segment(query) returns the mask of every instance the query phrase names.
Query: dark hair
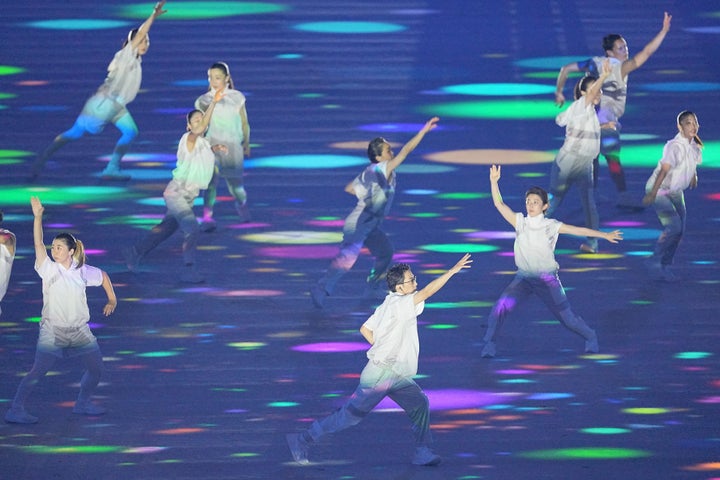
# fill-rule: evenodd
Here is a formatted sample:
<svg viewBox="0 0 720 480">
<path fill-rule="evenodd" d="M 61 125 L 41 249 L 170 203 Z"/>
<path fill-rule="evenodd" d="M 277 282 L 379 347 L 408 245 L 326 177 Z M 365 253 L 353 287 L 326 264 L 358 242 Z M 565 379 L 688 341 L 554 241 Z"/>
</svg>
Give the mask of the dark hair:
<svg viewBox="0 0 720 480">
<path fill-rule="evenodd" d="M 190 124 L 191 118 L 196 112 L 202 114 L 200 115 L 204 115 L 204 114 L 201 110 L 197 109 L 192 109 L 187 113 L 186 118 L 187 124 Z"/>
<path fill-rule="evenodd" d="M 383 148 L 384 144 L 389 143 L 382 137 L 377 137 L 370 142 L 368 146 L 367 153 L 369 159 L 371 163 L 379 163 L 376 157 L 382 155 Z"/>
<path fill-rule="evenodd" d="M 576 84 L 574 88 L 574 100 L 581 99 L 582 93 L 586 93 L 589 85 L 598 79 L 598 78 L 592 75 L 586 75 L 580 79 Z"/>
<path fill-rule="evenodd" d="M 607 52 L 608 50 L 613 51 L 614 44 L 617 40 L 622 39 L 622 36 L 618 34 L 610 34 L 605 36 L 602 40 L 602 44 L 603 52 Z"/>
<path fill-rule="evenodd" d="M 526 200 L 528 196 L 533 194 L 538 195 L 541 199 L 544 205 L 548 204 L 548 192 L 541 188 L 542 187 L 533 186 L 528 189 L 525 194 L 525 196 Z"/>
<path fill-rule="evenodd" d="M 77 269 L 81 267 L 85 264 L 86 258 L 84 251 L 84 247 L 83 243 L 75 238 L 72 234 L 65 232 L 59 234 L 54 238 L 57 240 L 62 240 L 65 244 L 69 250 L 74 250 L 72 257 L 76 260 L 77 264 Z"/>
<path fill-rule="evenodd" d="M 404 283 L 404 273 L 410 269 L 409 265 L 405 263 L 399 263 L 391 266 L 388 271 L 386 277 L 388 288 L 391 292 L 395 292 L 397 285 Z"/>
<path fill-rule="evenodd" d="M 226 62 L 218 61 L 213 64 L 208 70 L 208 75 L 210 74 L 210 70 L 217 69 L 223 72 L 224 75 L 228 77 L 228 86 L 230 89 L 234 89 L 234 83 L 230 74 L 230 69 Z"/>
<path fill-rule="evenodd" d="M 683 110 L 685 111 L 680 112 L 677 117 L 677 124 L 680 125 L 682 120 L 683 120 L 689 116 L 691 115 L 696 118 L 694 119 L 699 122 L 697 116 L 694 112 L 687 110 Z M 695 142 L 701 147 L 705 146 L 697 134 L 694 137 Z M 1 216 L 0 219 L 1 221 Z"/>
<path fill-rule="evenodd" d="M 127 38 L 123 41 L 122 45 L 123 49 L 129 43 L 133 40 L 139 31 L 139 28 L 134 28 L 128 32 Z"/>
</svg>

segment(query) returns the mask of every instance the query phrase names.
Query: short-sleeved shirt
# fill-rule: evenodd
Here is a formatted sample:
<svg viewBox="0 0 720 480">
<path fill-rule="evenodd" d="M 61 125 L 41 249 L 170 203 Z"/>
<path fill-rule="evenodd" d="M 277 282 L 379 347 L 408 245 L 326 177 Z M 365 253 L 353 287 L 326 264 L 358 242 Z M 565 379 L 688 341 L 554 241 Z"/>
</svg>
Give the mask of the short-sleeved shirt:
<svg viewBox="0 0 720 480">
<path fill-rule="evenodd" d="M 226 89 L 225 93 L 222 99 L 215 105 L 209 127 L 206 136 L 212 145 L 223 144 L 229 148 L 233 145 L 238 145 L 243 142 L 244 136 L 240 114 L 241 108 L 245 106 L 246 100 L 245 96 L 239 91 L 232 89 Z M 216 91 L 210 90 L 196 100 L 195 107 L 204 112 L 208 109 L 214 98 Z"/>
<path fill-rule="evenodd" d="M 674 138 L 668 141 L 664 147 L 662 157 L 646 184 L 646 192 L 651 190 L 661 169 L 663 164 L 669 164 L 670 168 L 660 187 L 658 194 L 663 195 L 672 192 L 678 192 L 687 189 L 697 172 L 697 165 L 702 163 L 702 148 L 696 143 L 694 139 L 688 140 L 678 133 Z"/>
<path fill-rule="evenodd" d="M 374 163 L 369 165 L 353 180 L 353 188 L 358 201 L 356 210 L 361 210 L 370 214 L 383 217 L 389 213 L 394 197 L 396 182 L 396 176 L 393 170 L 388 177 L 387 171 L 388 161 Z"/>
<path fill-rule="evenodd" d="M 68 269 L 47 257 L 40 266 L 36 264 L 35 268 L 42 280 L 43 300 L 42 321 L 60 327 L 78 327 L 87 323 L 90 318 L 86 295 L 86 286 L 101 286 L 103 281 L 102 270 L 85 264 L 78 269 L 75 261 Z"/>
<path fill-rule="evenodd" d="M 578 157 L 587 158 L 591 161 L 597 156 L 600 150 L 600 124 L 593 104 L 587 104 L 584 97 L 582 97 L 571 104 L 567 109 L 556 116 L 556 123 L 560 126 L 566 126 L 566 135 L 565 140 L 557 156 L 558 159 Z"/>
<path fill-rule="evenodd" d="M 141 57 L 138 54 L 137 49 L 132 47 L 132 43 L 128 41 L 127 45 L 117 52 L 108 67 L 108 74 L 103 85 L 98 90 L 110 96 L 116 101 L 123 106 L 128 104 L 134 100 L 140 88 L 142 79 Z"/>
<path fill-rule="evenodd" d="M 516 266 L 521 274 L 536 276 L 546 273 L 558 272 L 559 266 L 555 259 L 554 251 L 562 223 L 554 219 L 546 218 L 542 214 L 534 217 L 525 216 L 521 213 L 516 213 L 516 237 L 514 245 L 514 254 Z"/>
<path fill-rule="evenodd" d="M 623 62 L 615 58 L 609 57 L 595 57 L 578 63 L 579 69 L 590 73 L 596 77 L 600 77 L 599 73 L 602 69 L 602 65 L 605 60 L 609 60 L 611 68 L 611 73 L 605 80 L 602 87 L 603 91 L 598 112 L 598 117 L 601 124 L 609 122 L 617 122 L 616 128 L 620 129 L 619 119 L 624 113 L 626 105 L 627 91 L 627 77 L 622 77 L 622 66 Z"/>
<path fill-rule="evenodd" d="M 1 302 L 7 292 L 14 259 L 14 255 L 10 253 L 6 245 L 0 243 L 0 300 Z M 8 231 L 0 228 L 0 233 L 3 233 L 13 235 Z M 0 315 L 2 311 L 0 307 Z"/>
<path fill-rule="evenodd" d="M 176 168 L 172 171 L 173 179 L 180 184 L 188 191 L 193 192 L 197 195 L 199 191 L 207 188 L 214 172 L 215 158 L 211 145 L 204 137 L 198 136 L 195 141 L 195 145 L 193 150 L 189 151 L 187 145 L 187 139 L 191 132 L 187 132 L 183 136 L 178 144 Z"/>
<path fill-rule="evenodd" d="M 424 301 L 414 305 L 414 294 L 403 295 L 392 291 L 364 324 L 364 326 L 373 332 L 374 343 L 367 353 L 368 359 L 377 365 L 390 369 L 399 376 L 413 377 L 417 372 L 419 351 L 419 341 L 417 329 L 417 317 L 424 310 Z"/>
</svg>

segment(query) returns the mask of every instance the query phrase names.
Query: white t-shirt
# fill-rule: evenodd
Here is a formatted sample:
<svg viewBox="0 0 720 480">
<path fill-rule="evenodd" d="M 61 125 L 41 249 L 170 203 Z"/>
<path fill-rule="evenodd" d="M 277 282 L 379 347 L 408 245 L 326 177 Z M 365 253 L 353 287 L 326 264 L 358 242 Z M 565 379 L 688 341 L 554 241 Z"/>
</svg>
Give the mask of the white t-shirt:
<svg viewBox="0 0 720 480">
<path fill-rule="evenodd" d="M 191 132 L 186 132 L 181 139 L 178 145 L 176 168 L 172 171 L 173 179 L 179 183 L 187 190 L 196 194 L 201 190 L 207 189 L 209 183 L 213 175 L 215 162 L 215 157 L 210 144 L 204 137 L 200 136 L 196 138 L 194 149 L 190 152 L 187 147 L 187 139 Z"/>
<path fill-rule="evenodd" d="M 4 297 L 8 288 L 14 257 L 4 244 L 0 244 L 0 302 Z M 11 233 L 8 231 L 0 228 L 0 232 L 7 233 Z M 2 311 L 0 307 L 0 315 Z"/>
<path fill-rule="evenodd" d="M 366 322 L 364 326 L 373 332 L 374 343 L 367 353 L 368 359 L 377 365 L 389 368 L 399 376 L 413 377 L 417 372 L 419 351 L 419 341 L 417 329 L 417 315 L 421 314 L 424 309 L 424 302 L 414 305 L 414 294 L 403 295 L 392 291 Z"/>
<path fill-rule="evenodd" d="M 137 49 L 133 49 L 130 41 L 124 48 L 117 52 L 108 67 L 108 74 L 104 83 L 99 90 L 107 93 L 122 105 L 126 105 L 134 100 L 140 88 L 142 77 L 141 59 L 138 55 Z"/>
<path fill-rule="evenodd" d="M 585 158 L 590 162 L 600 153 L 600 124 L 593 104 L 586 104 L 586 98 L 582 97 L 572 103 L 569 108 L 557 115 L 556 120 L 557 125 L 566 127 L 566 135 L 565 140 L 556 158 L 559 166 L 563 167 L 563 160 L 575 161 L 578 157 Z"/>
<path fill-rule="evenodd" d="M 102 271 L 98 268 L 87 265 L 78 268 L 75 261 L 68 269 L 47 257 L 40 266 L 36 264 L 35 268 L 42 280 L 43 298 L 42 321 L 48 322 L 52 325 L 62 327 L 78 327 L 87 323 L 90 319 L 85 290 L 87 286 L 101 286 L 103 280 Z"/>
<path fill-rule="evenodd" d="M 560 267 L 555 259 L 554 252 L 562 223 L 554 219 L 546 218 L 542 214 L 534 217 L 527 217 L 520 213 L 516 213 L 516 237 L 514 245 L 514 255 L 516 265 L 521 272 L 533 275 L 556 272 Z"/>
<path fill-rule="evenodd" d="M 658 191 L 658 195 L 665 195 L 671 192 L 675 192 L 682 191 L 688 188 L 697 171 L 696 166 L 702 163 L 702 148 L 696 143 L 694 139 L 688 140 L 678 133 L 674 138 L 668 141 L 664 147 L 662 157 L 646 184 L 646 191 L 651 191 L 654 184 L 663 164 L 669 164 L 670 168 Z"/>
</svg>

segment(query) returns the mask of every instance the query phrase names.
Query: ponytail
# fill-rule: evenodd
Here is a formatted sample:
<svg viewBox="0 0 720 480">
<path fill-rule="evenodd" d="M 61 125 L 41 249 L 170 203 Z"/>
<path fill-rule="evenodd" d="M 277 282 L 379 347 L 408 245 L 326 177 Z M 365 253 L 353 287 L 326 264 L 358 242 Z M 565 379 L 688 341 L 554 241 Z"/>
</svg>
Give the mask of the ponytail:
<svg viewBox="0 0 720 480">
<path fill-rule="evenodd" d="M 59 234 L 54 238 L 61 240 L 65 243 L 69 250 L 73 250 L 73 258 L 77 264 L 76 268 L 80 268 L 85 264 L 86 260 L 85 250 L 83 243 L 75 238 L 71 233 L 64 232 Z"/>
</svg>

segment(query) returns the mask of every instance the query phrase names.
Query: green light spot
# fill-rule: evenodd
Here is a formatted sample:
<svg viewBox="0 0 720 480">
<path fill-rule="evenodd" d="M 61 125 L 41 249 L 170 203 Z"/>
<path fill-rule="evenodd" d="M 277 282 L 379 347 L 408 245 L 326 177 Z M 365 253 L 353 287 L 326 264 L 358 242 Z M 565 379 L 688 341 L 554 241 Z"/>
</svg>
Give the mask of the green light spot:
<svg viewBox="0 0 720 480">
<path fill-rule="evenodd" d="M 97 445 L 93 446 L 44 446 L 34 445 L 21 447 L 26 453 L 41 454 L 85 454 L 108 453 L 115 453 L 124 450 L 124 447 L 114 446 L 101 446 Z"/>
<path fill-rule="evenodd" d="M 123 202 L 141 195 L 131 193 L 120 187 L 104 186 L 86 186 L 66 187 L 59 186 L 55 187 L 4 187 L 2 195 L 4 204 L 19 205 L 25 206 L 30 196 L 38 196 L 46 205 L 53 204 L 62 205 L 76 203 L 88 203 Z"/>
<path fill-rule="evenodd" d="M 517 174 L 518 177 L 523 178 L 536 178 L 545 177 L 546 175 L 545 173 L 537 172 L 525 172 Z"/>
<path fill-rule="evenodd" d="M 157 351 L 155 352 L 148 352 L 137 354 L 138 357 L 147 358 L 158 358 L 171 357 L 175 356 L 180 355 L 180 352 L 172 351 Z"/>
<path fill-rule="evenodd" d="M 261 342 L 234 342 L 226 345 L 245 351 L 252 350 L 256 350 L 267 345 Z"/>
<path fill-rule="evenodd" d="M 418 247 L 424 250 L 443 253 L 485 253 L 500 250 L 496 246 L 484 244 L 431 244 Z"/>
<path fill-rule="evenodd" d="M 460 192 L 455 193 L 447 193 L 435 195 L 435 198 L 441 199 L 462 200 L 471 200 L 485 198 L 489 198 L 491 195 L 488 193 L 478 193 Z"/>
<path fill-rule="evenodd" d="M 322 33 L 356 34 L 379 33 L 390 33 L 405 30 L 404 26 L 396 24 L 379 22 L 355 21 L 326 21 L 324 22 L 312 22 L 295 25 L 294 29 L 311 32 Z"/>
<path fill-rule="evenodd" d="M 519 83 L 479 83 L 473 84 L 452 85 L 440 88 L 441 91 L 452 94 L 491 96 L 508 96 L 531 95 L 548 95 L 554 93 L 555 89 L 555 85 L 541 84 Z"/>
<path fill-rule="evenodd" d="M 240 15 L 247 15 L 273 13 L 281 12 L 288 8 L 284 5 L 265 2 L 218 1 L 217 1 L 179 2 L 168 6 L 167 11 L 159 20 L 189 20 L 219 18 Z M 128 5 L 120 8 L 120 15 L 127 18 L 140 19 L 145 19 L 152 10 L 152 4 L 141 3 Z"/>
<path fill-rule="evenodd" d="M 709 352 L 680 352 L 682 353 L 674 354 L 674 358 L 678 359 L 689 360 L 694 360 L 707 358 L 713 355 Z"/>
<path fill-rule="evenodd" d="M 285 408 L 298 406 L 299 404 L 295 402 L 272 402 L 268 404 L 269 407 L 278 408 Z"/>
<path fill-rule="evenodd" d="M 594 447 L 588 448 L 575 448 L 531 451 L 519 453 L 518 457 L 542 460 L 566 460 L 589 459 L 622 459 L 643 458 L 653 456 L 651 452 L 633 449 Z"/>
<path fill-rule="evenodd" d="M 435 325 L 431 325 L 427 326 L 428 329 L 445 330 L 451 329 L 455 329 L 459 327 L 458 325 L 446 324 L 433 324 Z"/>
<path fill-rule="evenodd" d="M 30 323 L 40 323 L 41 321 L 41 317 L 29 317 L 24 320 L 24 321 Z"/>
<path fill-rule="evenodd" d="M 24 68 L 17 67 L 5 65 L 0 65 L 0 76 L 5 75 L 12 75 L 16 74 L 23 73 L 26 71 Z"/>
<path fill-rule="evenodd" d="M 462 118 L 480 118 L 506 120 L 553 120 L 561 110 L 551 100 L 509 100 L 505 101 L 478 101 L 442 103 L 420 107 L 420 111 L 429 115 Z"/>
<path fill-rule="evenodd" d="M 521 384 L 536 383 L 533 380 L 517 378 L 518 379 L 508 379 L 499 381 L 498 383 L 511 384 Z"/>
<path fill-rule="evenodd" d="M 25 157 L 32 156 L 34 153 L 26 151 L 18 150 L 14 150 L 0 149 L 0 158 L 10 158 Z"/>
<path fill-rule="evenodd" d="M 436 218 L 441 216 L 440 214 L 436 213 L 432 213 L 426 212 L 428 213 L 416 213 L 408 215 L 408 216 L 416 218 Z"/>
<path fill-rule="evenodd" d="M 259 456 L 259 454 L 251 452 L 242 452 L 244 453 L 240 453 L 232 454 L 231 457 L 242 458 L 248 458 L 255 457 Z"/>
<path fill-rule="evenodd" d="M 629 303 L 636 305 L 650 305 L 654 303 L 655 302 L 644 300 L 634 300 L 636 301 L 632 301 Z"/>
<path fill-rule="evenodd" d="M 590 428 L 582 429 L 581 432 L 590 434 L 609 435 L 628 433 L 632 432 L 627 429 L 622 428 L 600 427 Z"/>
<path fill-rule="evenodd" d="M 129 22 L 114 20 L 90 19 L 56 19 L 52 20 L 45 20 L 30 22 L 26 25 L 36 28 L 55 30 L 93 30 L 110 29 L 128 26 Z M 147 18 L 147 9 L 145 16 Z"/>
<path fill-rule="evenodd" d="M 671 410 L 664 408 L 638 407 L 636 408 L 631 408 L 623 409 L 622 412 L 631 414 L 644 415 L 654 415 L 667 413 Z"/>
</svg>

